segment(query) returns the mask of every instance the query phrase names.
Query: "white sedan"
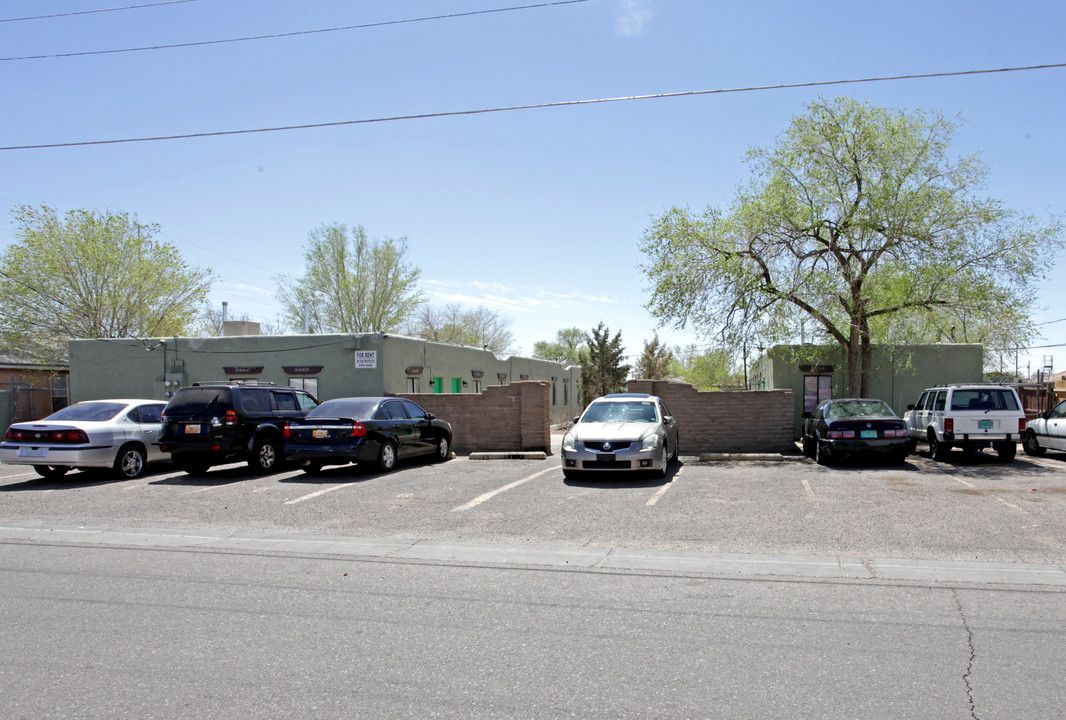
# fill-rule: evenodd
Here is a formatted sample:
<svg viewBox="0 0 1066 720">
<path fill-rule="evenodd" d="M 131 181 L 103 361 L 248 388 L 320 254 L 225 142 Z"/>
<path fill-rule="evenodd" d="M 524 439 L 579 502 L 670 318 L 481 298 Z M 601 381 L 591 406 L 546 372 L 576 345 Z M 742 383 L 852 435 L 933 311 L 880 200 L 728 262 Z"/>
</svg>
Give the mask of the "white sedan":
<svg viewBox="0 0 1066 720">
<path fill-rule="evenodd" d="M 1023 448 L 1027 455 L 1038 456 L 1043 455 L 1047 449 L 1052 449 L 1066 451 L 1066 399 L 1057 405 L 1051 410 L 1037 418 L 1028 422 L 1022 440 Z"/>
<path fill-rule="evenodd" d="M 676 421 L 661 398 L 647 394 L 633 393 L 618 393 L 597 398 L 586 409 L 563 439 L 561 450 L 564 477 L 573 478 L 584 472 L 648 471 L 661 478 L 666 477 L 669 464 L 677 459 L 678 447 L 678 430 Z"/>
<path fill-rule="evenodd" d="M 0 463 L 11 465 L 31 465 L 37 473 L 46 478 L 61 477 L 73 468 L 110 468 L 123 477 L 131 479 L 140 476 L 149 462 L 169 459 L 169 454 L 162 452 L 157 444 L 165 402 L 139 399 L 112 399 L 80 402 L 62 409 L 38 421 L 16 423 L 10 426 L 0 447 Z"/>
</svg>

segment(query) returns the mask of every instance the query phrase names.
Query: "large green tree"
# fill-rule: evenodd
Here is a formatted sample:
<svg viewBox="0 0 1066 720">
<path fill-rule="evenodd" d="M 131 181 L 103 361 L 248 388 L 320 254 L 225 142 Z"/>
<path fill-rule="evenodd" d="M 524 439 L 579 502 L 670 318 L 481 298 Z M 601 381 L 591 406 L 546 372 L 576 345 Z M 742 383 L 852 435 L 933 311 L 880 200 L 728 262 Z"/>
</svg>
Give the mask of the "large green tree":
<svg viewBox="0 0 1066 720">
<path fill-rule="evenodd" d="M 678 377 L 700 390 L 711 390 L 720 389 L 725 386 L 743 386 L 744 376 L 735 370 L 735 359 L 730 349 L 716 348 L 703 348 L 691 344 L 684 347 L 678 346 L 673 349 L 670 370 L 671 376 Z"/>
<path fill-rule="evenodd" d="M 69 338 L 157 337 L 183 334 L 191 327 L 206 300 L 212 281 L 211 271 L 189 266 L 175 247 L 155 239 L 159 226 L 140 222 L 135 214 L 77 209 L 61 214 L 51 207 L 20 205 L 13 210 L 16 239 L 0 258 L 0 336 L 6 351 L 46 362 L 64 359 Z"/>
<path fill-rule="evenodd" d="M 670 349 L 663 345 L 656 334 L 652 341 L 645 341 L 642 354 L 638 357 L 633 370 L 634 379 L 663 380 L 670 378 L 671 366 L 674 358 Z"/>
<path fill-rule="evenodd" d="M 276 279 L 276 297 L 285 309 L 285 317 L 292 328 L 303 329 L 306 310 L 309 330 L 314 333 L 331 333 L 396 332 L 408 321 L 424 300 L 416 285 L 421 271 L 405 260 L 407 247 L 405 239 L 370 240 L 362 226 L 350 228 L 342 223 L 323 224 L 310 232 L 305 247 L 305 272 L 298 278 L 283 276 Z"/>
<path fill-rule="evenodd" d="M 608 329 L 602 322 L 586 337 L 586 350 L 582 360 L 582 377 L 581 381 L 583 401 L 588 402 L 597 397 L 624 390 L 630 366 L 622 363 L 624 357 L 620 331 L 612 338 Z"/>
<path fill-rule="evenodd" d="M 661 320 L 683 328 L 688 322 L 726 346 L 739 346 L 743 341 L 786 342 L 813 331 L 844 349 L 851 393 L 868 395 L 874 342 L 935 342 L 946 327 L 1000 328 L 982 336 L 1022 346 L 1034 333 L 1028 318 L 1036 296 L 1036 284 L 1048 270 L 1044 260 L 1061 246 L 1061 220 L 1023 215 L 981 194 L 988 171 L 976 156 L 955 157 L 949 150 L 959 121 L 940 114 L 887 109 L 844 98 L 816 101 L 794 119 L 772 148 L 755 147 L 747 155 L 754 172 L 726 212 L 711 206 L 700 215 L 675 207 L 656 218 L 643 236 L 644 269 L 654 285 L 648 308 Z"/>
<path fill-rule="evenodd" d="M 582 354 L 586 352 L 587 333 L 579 328 L 574 327 L 557 330 L 555 341 L 536 341 L 533 346 L 532 357 L 576 365 L 580 364 L 582 360 Z"/>
<path fill-rule="evenodd" d="M 498 354 L 510 353 L 514 341 L 510 319 L 483 305 L 472 308 L 467 308 L 458 303 L 448 303 L 442 306 L 425 305 L 419 310 L 406 331 L 413 336 L 434 341 L 484 348 Z"/>
</svg>

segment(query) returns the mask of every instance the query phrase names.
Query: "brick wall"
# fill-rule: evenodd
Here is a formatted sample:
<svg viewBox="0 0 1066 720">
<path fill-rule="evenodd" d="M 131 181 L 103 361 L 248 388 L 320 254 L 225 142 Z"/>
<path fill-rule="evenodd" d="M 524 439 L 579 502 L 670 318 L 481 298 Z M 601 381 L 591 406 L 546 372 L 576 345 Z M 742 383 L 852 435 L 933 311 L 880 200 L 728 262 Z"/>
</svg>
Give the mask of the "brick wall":
<svg viewBox="0 0 1066 720">
<path fill-rule="evenodd" d="M 521 381 L 504 385 L 487 386 L 481 394 L 461 393 L 396 394 L 415 401 L 429 412 L 449 422 L 453 430 L 453 448 L 458 452 L 537 450 L 550 452 L 550 383 L 535 381 Z"/>
<path fill-rule="evenodd" d="M 698 391 L 691 385 L 667 381 L 631 380 L 628 384 L 628 391 L 653 394 L 661 397 L 678 421 L 680 452 L 690 454 L 705 452 L 781 452 L 794 451 L 793 428 L 794 400 L 792 390 L 742 391 Z"/>
</svg>

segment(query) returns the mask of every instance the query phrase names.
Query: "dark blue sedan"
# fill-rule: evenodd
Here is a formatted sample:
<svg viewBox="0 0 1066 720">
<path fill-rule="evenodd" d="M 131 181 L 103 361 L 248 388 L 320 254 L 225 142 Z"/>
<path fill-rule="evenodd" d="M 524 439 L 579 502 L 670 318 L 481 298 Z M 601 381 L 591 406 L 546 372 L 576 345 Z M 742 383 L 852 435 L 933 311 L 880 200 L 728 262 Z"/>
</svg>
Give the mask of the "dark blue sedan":
<svg viewBox="0 0 1066 720">
<path fill-rule="evenodd" d="M 450 424 L 432 415 L 411 400 L 392 397 L 353 397 L 327 400 L 309 412 L 304 419 L 288 423 L 284 429 L 284 452 L 289 461 L 300 466 L 308 473 L 317 473 L 323 466 L 362 463 L 374 465 L 382 472 L 392 471 L 398 459 L 431 454 L 438 461 L 447 460 L 451 455 L 452 430 Z"/>
<path fill-rule="evenodd" d="M 820 464 L 825 464 L 833 457 L 864 455 L 876 455 L 888 458 L 892 462 L 903 463 L 910 452 L 910 442 L 905 424 L 886 403 L 878 399 L 866 398 L 844 398 L 824 401 L 812 412 L 804 413 L 802 444 L 804 454 L 815 459 Z"/>
</svg>

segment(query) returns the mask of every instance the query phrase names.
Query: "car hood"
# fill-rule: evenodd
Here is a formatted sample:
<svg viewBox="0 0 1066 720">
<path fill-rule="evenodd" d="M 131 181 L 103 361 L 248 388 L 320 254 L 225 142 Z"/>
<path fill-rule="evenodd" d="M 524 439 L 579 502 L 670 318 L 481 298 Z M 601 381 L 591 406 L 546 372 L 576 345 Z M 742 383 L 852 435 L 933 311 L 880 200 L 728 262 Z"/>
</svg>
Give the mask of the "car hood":
<svg viewBox="0 0 1066 720">
<path fill-rule="evenodd" d="M 609 441 L 624 440 L 628 441 L 641 440 L 649 435 L 655 434 L 659 427 L 656 423 L 612 422 L 604 423 L 576 423 L 570 432 L 575 439 L 580 441 L 591 440 L 604 440 Z"/>
</svg>

